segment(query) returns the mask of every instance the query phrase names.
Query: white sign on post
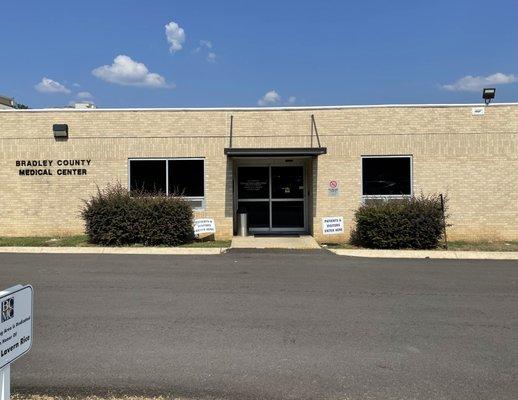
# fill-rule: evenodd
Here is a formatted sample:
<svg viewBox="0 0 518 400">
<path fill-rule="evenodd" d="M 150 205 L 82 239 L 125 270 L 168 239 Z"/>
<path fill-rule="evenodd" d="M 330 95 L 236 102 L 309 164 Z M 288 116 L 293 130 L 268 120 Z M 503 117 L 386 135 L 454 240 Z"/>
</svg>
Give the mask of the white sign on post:
<svg viewBox="0 0 518 400">
<path fill-rule="evenodd" d="M 33 288 L 29 285 L 25 286 L 19 285 L 15 286 L 0 292 L 0 400 L 8 400 L 10 396 L 10 364 L 28 352 L 32 346 L 33 314 Z"/>
<path fill-rule="evenodd" d="M 205 218 L 203 219 L 195 219 L 194 222 L 194 233 L 197 237 L 201 234 L 212 234 L 216 232 L 216 230 L 215 223 L 213 219 Z"/>
<path fill-rule="evenodd" d="M 336 234 L 340 234 L 344 233 L 344 226 L 343 217 L 324 217 L 322 220 L 323 234 L 327 235 Z"/>
</svg>

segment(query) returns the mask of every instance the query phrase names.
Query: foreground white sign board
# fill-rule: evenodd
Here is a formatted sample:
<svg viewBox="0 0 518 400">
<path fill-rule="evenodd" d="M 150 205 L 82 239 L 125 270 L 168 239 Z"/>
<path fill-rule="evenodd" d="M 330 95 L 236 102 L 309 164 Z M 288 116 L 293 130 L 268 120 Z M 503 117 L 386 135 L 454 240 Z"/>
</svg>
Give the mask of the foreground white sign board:
<svg viewBox="0 0 518 400">
<path fill-rule="evenodd" d="M 32 316 L 33 310 L 33 290 L 32 286 L 25 286 L 19 285 L 0 292 L 0 370 L 29 351 L 32 344 L 32 336 L 33 320 Z"/>
<path fill-rule="evenodd" d="M 194 222 L 194 234 L 197 236 L 201 234 L 209 234 L 214 233 L 216 232 L 216 228 L 215 223 L 213 219 L 205 218 L 203 219 L 195 219 Z"/>
<path fill-rule="evenodd" d="M 324 217 L 322 220 L 323 234 L 328 235 L 336 234 L 340 234 L 344 233 L 344 226 L 343 217 Z"/>
<path fill-rule="evenodd" d="M 33 289 L 31 285 L 26 286 L 18 285 L 0 292 L 0 400 L 8 400 L 10 396 L 10 364 L 28 352 L 32 346 L 33 314 Z"/>
</svg>

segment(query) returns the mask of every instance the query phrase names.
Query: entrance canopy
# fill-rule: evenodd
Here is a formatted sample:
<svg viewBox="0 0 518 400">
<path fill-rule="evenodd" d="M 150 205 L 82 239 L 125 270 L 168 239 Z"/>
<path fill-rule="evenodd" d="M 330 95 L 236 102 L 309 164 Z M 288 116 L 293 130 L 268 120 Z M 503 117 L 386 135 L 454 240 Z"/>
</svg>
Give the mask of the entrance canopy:
<svg viewBox="0 0 518 400">
<path fill-rule="evenodd" d="M 326 147 L 308 147 L 306 148 L 225 148 L 223 153 L 230 157 L 286 157 L 301 156 L 316 156 L 328 153 Z"/>
</svg>

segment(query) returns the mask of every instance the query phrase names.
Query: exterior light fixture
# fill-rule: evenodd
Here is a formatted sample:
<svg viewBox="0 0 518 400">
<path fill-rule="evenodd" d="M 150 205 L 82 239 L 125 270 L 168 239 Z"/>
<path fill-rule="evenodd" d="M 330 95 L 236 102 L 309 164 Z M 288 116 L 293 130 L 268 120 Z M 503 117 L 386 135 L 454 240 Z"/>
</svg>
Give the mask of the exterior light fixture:
<svg viewBox="0 0 518 400">
<path fill-rule="evenodd" d="M 68 138 L 68 125 L 66 124 L 54 124 L 53 127 L 53 133 L 55 138 Z"/>
<path fill-rule="evenodd" d="M 484 88 L 483 91 L 483 96 L 482 96 L 484 100 L 486 105 L 490 105 L 488 104 L 493 100 L 495 96 L 496 90 L 495 88 Z"/>
</svg>

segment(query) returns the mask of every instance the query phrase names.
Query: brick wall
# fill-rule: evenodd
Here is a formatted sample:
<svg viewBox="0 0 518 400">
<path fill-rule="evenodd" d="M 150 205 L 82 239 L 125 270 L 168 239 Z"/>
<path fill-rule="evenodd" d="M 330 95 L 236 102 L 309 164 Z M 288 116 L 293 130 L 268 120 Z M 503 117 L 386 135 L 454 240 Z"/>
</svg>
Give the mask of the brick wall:
<svg viewBox="0 0 518 400">
<path fill-rule="evenodd" d="M 229 142 L 230 115 L 234 117 L 234 147 L 306 147 L 310 145 L 310 115 L 314 114 L 322 145 L 328 148 L 328 153 L 312 163 L 312 230 L 319 241 L 326 241 L 332 238 L 322 236 L 321 218 L 327 216 L 343 216 L 349 232 L 354 211 L 361 201 L 361 155 L 413 155 L 413 193 L 443 193 L 449 195 L 451 220 L 450 237 L 454 239 L 518 239 L 518 105 L 491 105 L 483 116 L 471 116 L 471 107 L 386 107 L 274 110 L 112 110 L 0 111 L 0 235 L 42 235 L 79 233 L 84 228 L 79 214 L 83 201 L 101 187 L 117 181 L 128 184 L 127 159 L 137 157 L 205 157 L 206 209 L 197 215 L 215 218 L 220 239 L 232 236 L 232 163 L 222 152 Z M 38 160 L 90 159 L 87 176 L 19 176 L 15 160 Z M 69 140 L 55 141 L 51 126 L 56 123 L 69 124 Z M 327 186 L 330 179 L 338 180 L 341 189 L 338 197 L 328 197 Z M 343 240 L 347 235 L 331 239 Z"/>
</svg>

